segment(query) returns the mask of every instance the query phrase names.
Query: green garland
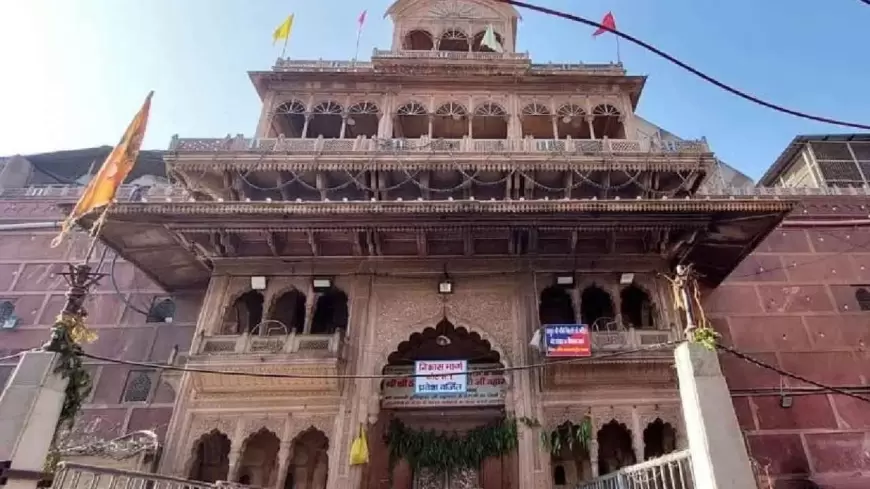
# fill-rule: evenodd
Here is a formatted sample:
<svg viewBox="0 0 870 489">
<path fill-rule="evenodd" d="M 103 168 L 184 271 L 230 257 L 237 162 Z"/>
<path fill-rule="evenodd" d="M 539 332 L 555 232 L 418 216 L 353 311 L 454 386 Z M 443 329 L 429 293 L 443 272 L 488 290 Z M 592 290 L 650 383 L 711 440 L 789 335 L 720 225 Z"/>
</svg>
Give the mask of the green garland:
<svg viewBox="0 0 870 489">
<path fill-rule="evenodd" d="M 510 418 L 504 418 L 495 423 L 473 429 L 464 434 L 441 432 L 433 430 L 413 430 L 395 418 L 391 423 L 386 436 L 389 449 L 391 470 L 400 459 L 406 459 L 414 471 L 424 467 L 440 474 L 458 469 L 471 467 L 476 468 L 480 466 L 484 459 L 491 457 L 500 457 L 510 453 L 517 447 L 518 439 L 517 420 Z"/>
<path fill-rule="evenodd" d="M 51 341 L 47 349 L 58 354 L 58 360 L 53 372 L 68 380 L 64 393 L 64 400 L 60 415 L 55 430 L 50 451 L 44 465 L 44 472 L 53 473 L 59 460 L 59 454 L 57 450 L 57 443 L 60 432 L 72 429 L 76 416 L 81 410 L 82 406 L 92 390 L 92 380 L 90 374 L 84 367 L 80 356 L 82 349 L 79 343 L 92 341 L 97 337 L 94 333 L 87 329 L 81 317 L 68 314 L 60 314 L 53 327 Z"/>
<path fill-rule="evenodd" d="M 570 422 L 561 425 L 551 432 L 541 431 L 541 438 L 544 446 L 552 455 L 558 456 L 564 446 L 573 451 L 574 446 L 578 446 L 584 450 L 588 450 L 591 442 L 592 432 L 592 428 L 591 419 L 587 415 L 578 425 Z"/>
</svg>

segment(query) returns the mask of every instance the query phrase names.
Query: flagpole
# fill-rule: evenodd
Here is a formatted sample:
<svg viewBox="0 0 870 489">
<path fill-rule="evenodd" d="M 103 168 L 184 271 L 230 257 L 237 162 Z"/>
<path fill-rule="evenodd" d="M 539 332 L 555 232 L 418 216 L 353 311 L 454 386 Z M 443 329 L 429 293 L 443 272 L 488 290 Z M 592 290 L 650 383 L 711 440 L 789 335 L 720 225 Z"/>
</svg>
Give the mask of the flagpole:
<svg viewBox="0 0 870 489">
<path fill-rule="evenodd" d="M 355 64 L 358 58 L 359 47 L 360 43 L 362 29 L 362 25 L 360 25 L 358 29 L 358 33 L 356 41 L 354 57 L 353 58 L 353 64 Z"/>
<path fill-rule="evenodd" d="M 288 42 L 289 38 L 289 32 L 288 32 L 284 39 L 284 41 L 281 53 L 281 59 L 284 59 Z"/>
<path fill-rule="evenodd" d="M 617 61 L 620 65 L 621 63 L 620 44 L 618 35 L 614 34 L 614 35 L 616 39 L 616 47 Z"/>
</svg>

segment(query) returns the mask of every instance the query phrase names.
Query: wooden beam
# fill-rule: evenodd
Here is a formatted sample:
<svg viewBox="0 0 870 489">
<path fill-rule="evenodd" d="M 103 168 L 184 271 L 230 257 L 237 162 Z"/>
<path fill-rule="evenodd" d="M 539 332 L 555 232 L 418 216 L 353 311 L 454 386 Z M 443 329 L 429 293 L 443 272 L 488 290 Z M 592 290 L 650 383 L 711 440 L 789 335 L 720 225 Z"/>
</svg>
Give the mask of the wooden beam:
<svg viewBox="0 0 870 489">
<path fill-rule="evenodd" d="M 315 172 L 315 179 L 316 187 L 320 193 L 320 197 L 323 202 L 328 198 L 326 189 L 327 187 L 326 176 L 319 170 Z"/>
<path fill-rule="evenodd" d="M 474 242 L 471 229 L 466 227 L 461 230 L 463 241 L 463 251 L 465 256 L 472 256 L 474 253 Z"/>
<path fill-rule="evenodd" d="M 431 181 L 431 171 L 425 170 L 420 173 L 420 186 L 421 196 L 426 200 L 431 200 L 431 191 L 429 190 Z"/>
<path fill-rule="evenodd" d="M 275 233 L 269 232 L 265 233 L 266 242 L 272 255 L 276 257 L 280 256 L 278 243 Z"/>
<path fill-rule="evenodd" d="M 352 244 L 352 249 L 354 256 L 363 256 L 363 248 L 360 241 L 359 236 L 359 231 L 355 230 L 350 230 L 352 231 L 347 232 Z"/>
<path fill-rule="evenodd" d="M 309 245 L 313 256 L 320 256 L 319 249 L 315 237 L 315 233 L 311 230 L 307 230 L 306 233 Z"/>
<path fill-rule="evenodd" d="M 421 228 L 417 230 L 416 236 L 417 246 L 418 255 L 424 257 L 428 255 L 428 245 L 426 231 Z"/>
<path fill-rule="evenodd" d="M 279 172 L 276 179 L 276 186 L 278 187 L 283 200 L 288 201 L 292 200 L 292 195 L 289 187 L 288 180 L 283 173 L 284 172 Z"/>
</svg>

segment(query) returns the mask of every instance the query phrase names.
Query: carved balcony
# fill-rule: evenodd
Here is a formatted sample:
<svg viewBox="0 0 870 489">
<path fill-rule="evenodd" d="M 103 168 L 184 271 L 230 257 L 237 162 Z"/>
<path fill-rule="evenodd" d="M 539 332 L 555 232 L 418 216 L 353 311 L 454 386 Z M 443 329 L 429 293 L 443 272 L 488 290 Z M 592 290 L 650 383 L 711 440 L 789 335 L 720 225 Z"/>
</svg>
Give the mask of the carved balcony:
<svg viewBox="0 0 870 489">
<path fill-rule="evenodd" d="M 249 334 L 205 336 L 195 343 L 192 354 L 187 363 L 188 367 L 244 374 L 267 374 L 271 377 L 263 377 L 240 375 L 219 375 L 211 373 L 194 373 L 194 387 L 198 392 L 206 394 L 238 393 L 243 396 L 263 394 L 268 391 L 270 396 L 303 392 L 312 395 L 338 394 L 339 384 L 337 379 L 314 378 L 320 376 L 334 376 L 341 373 L 344 354 L 344 332 L 338 331 L 332 334 L 253 335 Z"/>
<path fill-rule="evenodd" d="M 265 152 L 314 154 L 335 153 L 381 153 L 385 155 L 432 153 L 475 153 L 482 154 L 505 153 L 531 153 L 549 157 L 554 154 L 583 155 L 624 154 L 695 155 L 711 153 L 707 143 L 701 140 L 652 143 L 648 140 L 608 139 L 587 140 L 579 139 L 476 139 L 466 138 L 458 139 L 424 138 L 414 139 L 392 138 L 366 138 L 361 136 L 354 139 L 247 138 L 238 135 L 221 138 L 185 138 L 173 137 L 169 150 L 178 153 L 203 153 L 226 152 L 260 154 Z"/>
<path fill-rule="evenodd" d="M 549 365 L 544 369 L 544 388 L 549 391 L 582 389 L 593 389 L 597 387 L 631 387 L 675 388 L 676 378 L 672 367 L 674 342 L 680 337 L 676 330 L 650 329 L 640 329 L 620 326 L 614 327 L 607 327 L 597 328 L 593 326 L 591 337 L 592 357 L 580 360 L 554 358 L 546 360 Z"/>
</svg>

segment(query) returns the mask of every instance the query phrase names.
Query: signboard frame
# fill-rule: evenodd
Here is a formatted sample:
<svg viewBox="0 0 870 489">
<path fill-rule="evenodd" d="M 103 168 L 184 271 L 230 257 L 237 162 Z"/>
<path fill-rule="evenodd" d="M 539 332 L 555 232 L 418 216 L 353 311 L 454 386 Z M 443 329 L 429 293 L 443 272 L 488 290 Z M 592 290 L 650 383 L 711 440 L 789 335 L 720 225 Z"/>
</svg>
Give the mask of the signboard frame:
<svg viewBox="0 0 870 489">
<path fill-rule="evenodd" d="M 544 332 L 544 344 L 545 356 L 549 358 L 573 358 L 588 357 L 592 356 L 591 337 L 589 326 L 584 324 L 549 324 L 543 326 Z"/>
</svg>

